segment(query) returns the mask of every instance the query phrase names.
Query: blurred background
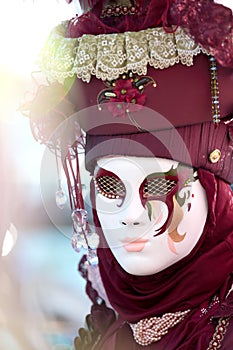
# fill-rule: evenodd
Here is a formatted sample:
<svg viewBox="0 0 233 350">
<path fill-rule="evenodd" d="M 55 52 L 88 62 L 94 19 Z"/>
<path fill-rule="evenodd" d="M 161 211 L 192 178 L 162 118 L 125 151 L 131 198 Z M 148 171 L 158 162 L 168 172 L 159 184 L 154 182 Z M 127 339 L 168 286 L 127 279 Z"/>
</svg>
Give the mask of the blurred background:
<svg viewBox="0 0 233 350">
<path fill-rule="evenodd" d="M 64 235 L 63 226 L 66 226 L 66 232 L 71 230 L 69 213 L 66 207 L 63 214 L 55 205 L 56 181 L 49 178 L 45 185 L 47 189 L 47 199 L 45 204 L 41 194 L 41 182 L 40 178 L 41 164 L 45 149 L 33 139 L 27 118 L 22 116 L 18 109 L 32 89 L 32 81 L 31 72 L 37 70 L 36 60 L 42 46 L 51 29 L 61 21 L 73 17 L 76 13 L 75 7 L 64 0 L 13 0 L 0 2 L 0 31 L 1 35 L 0 64 L 0 248 L 2 247 L 0 271 L 0 348 L 6 350 L 25 349 L 69 349 L 78 330 L 84 324 L 85 316 L 89 311 L 90 304 L 85 294 L 85 287 L 84 282 L 77 271 L 77 264 L 81 257 L 82 253 L 78 254 L 73 251 L 69 239 Z M 51 203 L 51 208 L 60 219 L 58 228 L 51 220 L 47 209 Z"/>
</svg>

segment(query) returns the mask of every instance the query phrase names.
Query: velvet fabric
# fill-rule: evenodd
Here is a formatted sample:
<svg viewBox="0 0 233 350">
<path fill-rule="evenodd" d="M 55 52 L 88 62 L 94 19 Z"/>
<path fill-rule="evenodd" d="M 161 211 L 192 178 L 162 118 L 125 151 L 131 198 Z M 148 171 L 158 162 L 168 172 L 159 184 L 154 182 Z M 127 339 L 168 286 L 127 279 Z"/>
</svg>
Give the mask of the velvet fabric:
<svg viewBox="0 0 233 350">
<path fill-rule="evenodd" d="M 180 350 L 191 349 L 202 350 L 207 348 L 216 326 L 210 322 L 210 318 L 217 312 L 219 304 L 210 306 L 211 298 L 216 294 L 222 304 L 232 283 L 233 259 L 233 194 L 229 185 L 205 170 L 198 170 L 199 178 L 206 191 L 208 200 L 209 214 L 203 233 L 197 245 L 188 256 L 165 270 L 152 276 L 133 276 L 125 272 L 119 265 L 108 248 L 98 250 L 100 272 L 104 286 L 111 304 L 119 314 L 118 324 L 112 325 L 101 344 L 101 350 L 110 349 L 142 349 L 132 338 L 132 333 L 125 321 L 134 323 L 144 318 L 159 316 L 168 312 L 191 310 L 190 314 L 179 324 L 158 342 L 148 346 L 147 349 Z M 202 315 L 202 308 L 208 308 L 208 313 Z M 110 347 L 105 347 L 109 342 L 116 345 Z M 233 310 L 229 308 L 230 314 L 233 315 Z M 117 342 L 121 344 L 121 348 L 117 346 Z"/>
<path fill-rule="evenodd" d="M 109 154 L 144 156 L 154 156 L 177 160 L 181 162 L 190 164 L 186 151 L 181 143 L 187 147 L 191 161 L 191 165 L 209 170 L 229 183 L 233 183 L 233 131 L 232 123 L 225 125 L 223 119 L 233 113 L 232 94 L 233 90 L 232 69 L 222 67 L 218 64 L 219 97 L 222 122 L 216 129 L 211 120 L 211 98 L 209 64 L 207 55 L 199 54 L 194 60 L 194 66 L 187 67 L 180 63 L 164 70 L 148 67 L 148 76 L 152 77 L 157 83 L 157 88 L 150 85 L 145 88 L 146 100 L 145 106 L 138 111 L 131 114 L 141 128 L 149 132 L 141 132 L 133 125 L 127 115 L 123 117 L 114 117 L 104 105 L 100 112 L 96 106 L 98 94 L 104 89 L 104 83 L 93 76 L 91 83 L 87 84 L 80 80 L 76 79 L 67 97 L 71 103 L 81 110 L 76 114 L 80 124 L 87 134 L 86 157 L 86 164 L 88 171 L 93 166 L 92 161 Z M 220 161 L 212 164 L 209 160 L 209 154 L 216 149 L 220 149 L 221 155 Z M 144 145 L 152 154 L 146 154 L 144 149 L 136 150 L 137 145 Z M 163 139 L 168 150 L 157 142 L 159 138 Z M 183 141 L 177 141 L 176 134 L 175 126 Z M 167 151 L 172 150 L 172 156 Z"/>
<path fill-rule="evenodd" d="M 233 30 L 233 20 L 231 9 L 215 3 L 211 0 L 137 0 L 134 2 L 137 10 L 134 15 L 113 16 L 101 18 L 102 10 L 106 2 L 102 0 L 98 0 L 89 3 L 92 7 L 90 11 L 78 17 L 71 19 L 67 32 L 67 37 L 75 38 L 80 37 L 85 34 L 94 34 L 92 35 L 117 33 L 129 31 L 136 31 L 159 26 L 163 26 L 165 30 L 172 32 L 171 25 L 181 26 L 199 43 L 214 55 L 222 65 L 233 67 L 233 46 L 232 42 Z M 116 6 L 117 1 L 113 1 L 111 5 Z"/>
<path fill-rule="evenodd" d="M 112 125 L 108 124 L 109 132 L 119 131 L 118 135 L 109 134 L 97 135 L 87 134 L 86 153 L 85 161 L 87 170 L 92 172 L 98 158 L 113 155 L 148 157 L 152 156 L 169 159 L 173 159 L 196 168 L 201 168 L 210 171 L 219 177 L 230 183 L 233 183 L 233 164 L 232 160 L 233 154 L 233 135 L 231 135 L 232 127 L 222 124 L 216 129 L 212 122 L 164 130 L 147 132 L 134 132 L 122 134 L 120 132 L 121 124 Z M 209 155 L 216 149 L 221 150 L 221 156 L 219 161 L 215 163 L 210 162 Z M 151 118 L 151 124 L 156 123 Z"/>
<path fill-rule="evenodd" d="M 229 325 L 225 336 L 222 344 L 221 350 L 230 350 L 232 349 L 233 339 L 233 319 L 232 317 Z"/>
<path fill-rule="evenodd" d="M 91 7 L 90 11 L 74 18 L 70 20 L 69 26 L 67 32 L 67 37 L 75 38 L 76 37 L 80 37 L 85 34 L 91 34 L 95 35 L 117 33 L 129 31 L 137 31 L 149 28 L 160 26 L 166 23 L 168 19 L 168 10 L 173 0 L 138 0 L 134 1 L 136 9 L 136 13 L 133 15 L 126 15 L 106 17 L 102 18 L 101 15 L 106 2 L 105 0 L 98 0 Z M 117 1 L 112 1 L 112 7 L 116 6 Z"/>
<path fill-rule="evenodd" d="M 145 106 L 153 110 L 168 120 L 175 127 L 200 123 L 212 120 L 211 99 L 210 69 L 208 56 L 204 54 L 199 54 L 194 57 L 193 65 L 188 67 L 180 63 L 165 69 L 155 69 L 148 65 L 147 76 L 151 77 L 157 84 L 155 89 L 152 84 L 145 87 L 144 93 L 146 96 Z M 106 88 L 105 82 L 93 76 L 90 83 L 83 82 L 81 79 L 75 79 L 67 97 L 77 108 L 79 111 L 98 104 L 97 98 L 99 93 Z M 219 91 L 219 98 L 221 114 L 221 119 L 233 113 L 233 103 L 232 99 L 233 85 L 233 70 L 217 64 Z M 101 115 L 104 111 L 104 107 L 100 114 L 97 110 L 95 119 L 100 121 L 101 126 Z M 90 118 L 86 114 L 86 127 L 84 124 L 84 130 L 90 129 L 88 122 Z M 149 130 L 159 129 L 157 125 L 148 125 Z M 145 129 L 148 124 L 144 124 L 142 118 L 140 126 Z M 140 112 L 132 113 L 135 119 Z M 123 119 L 120 116 L 111 119 Z"/>
</svg>

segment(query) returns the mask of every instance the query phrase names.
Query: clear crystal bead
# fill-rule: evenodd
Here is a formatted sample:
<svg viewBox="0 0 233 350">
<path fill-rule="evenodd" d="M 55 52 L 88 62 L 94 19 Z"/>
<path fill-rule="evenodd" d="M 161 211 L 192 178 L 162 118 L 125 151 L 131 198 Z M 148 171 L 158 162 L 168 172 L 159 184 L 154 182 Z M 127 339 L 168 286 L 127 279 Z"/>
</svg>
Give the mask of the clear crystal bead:
<svg viewBox="0 0 233 350">
<path fill-rule="evenodd" d="M 76 232 L 80 232 L 80 228 L 84 230 L 85 230 L 88 217 L 87 211 L 83 209 L 75 209 L 72 214 L 71 216 L 73 221 L 74 227 L 76 231 Z"/>
<path fill-rule="evenodd" d="M 72 246 L 75 251 L 79 253 L 80 252 L 82 248 L 87 248 L 87 245 L 83 236 L 79 234 L 74 234 L 71 241 Z"/>
<path fill-rule="evenodd" d="M 98 247 L 99 243 L 99 238 L 98 234 L 94 233 L 89 233 L 91 234 L 88 234 L 87 238 L 89 246 L 92 249 L 96 249 Z"/>
<path fill-rule="evenodd" d="M 55 196 L 56 202 L 56 204 L 59 209 L 63 209 L 64 208 L 66 203 L 67 203 L 67 197 L 65 193 L 62 189 L 60 189 L 56 192 Z"/>
<path fill-rule="evenodd" d="M 88 252 L 87 256 L 87 260 L 91 266 L 97 266 L 98 264 L 98 256 L 97 258 L 96 250 L 89 249 Z"/>
</svg>

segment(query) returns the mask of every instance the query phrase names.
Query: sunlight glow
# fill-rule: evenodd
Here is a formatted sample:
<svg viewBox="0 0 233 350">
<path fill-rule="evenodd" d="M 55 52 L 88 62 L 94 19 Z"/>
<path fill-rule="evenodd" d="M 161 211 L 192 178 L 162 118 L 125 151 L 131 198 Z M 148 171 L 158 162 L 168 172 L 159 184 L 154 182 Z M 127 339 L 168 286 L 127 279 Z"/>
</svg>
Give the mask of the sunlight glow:
<svg viewBox="0 0 233 350">
<path fill-rule="evenodd" d="M 0 29 L 2 34 L 1 39 L 1 47 L 0 68 L 3 69 L 4 67 L 21 75 L 32 71 L 35 66 L 36 58 L 43 44 L 51 29 L 61 21 L 73 17 L 75 14 L 75 10 L 73 6 L 69 6 L 65 0 L 48 0 L 37 0 L 33 1 L 21 0 L 12 0 L 10 1 L 5 1 L 0 3 Z"/>
<path fill-rule="evenodd" d="M 75 4 L 69 4 L 64 0 L 11 0 L 9 1 L 0 1 L 0 21 L 1 41 L 0 48 L 1 52 L 0 59 L 0 119 L 2 131 L 1 135 L 4 148 L 8 150 L 10 155 L 10 161 L 14 166 L 16 170 L 18 181 L 25 182 L 32 184 L 39 183 L 40 163 L 40 158 L 44 149 L 33 138 L 30 129 L 28 119 L 23 116 L 17 110 L 25 101 L 25 97 L 29 93 L 34 93 L 34 88 L 31 73 L 38 70 L 36 63 L 39 54 L 52 28 L 57 25 L 62 21 L 74 17 L 76 12 Z"/>
</svg>

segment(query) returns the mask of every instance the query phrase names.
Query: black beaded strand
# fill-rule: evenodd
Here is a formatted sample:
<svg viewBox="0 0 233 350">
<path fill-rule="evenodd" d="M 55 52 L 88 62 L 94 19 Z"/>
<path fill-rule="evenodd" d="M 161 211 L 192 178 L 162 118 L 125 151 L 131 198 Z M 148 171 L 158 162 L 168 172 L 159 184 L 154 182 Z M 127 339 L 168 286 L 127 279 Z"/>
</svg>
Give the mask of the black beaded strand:
<svg viewBox="0 0 233 350">
<path fill-rule="evenodd" d="M 212 109 L 212 113 L 213 121 L 216 127 L 217 127 L 220 122 L 220 110 L 219 97 L 218 78 L 216 62 L 215 58 L 212 56 L 210 56 L 209 59 L 210 63 L 211 83 L 211 87 Z"/>
</svg>

